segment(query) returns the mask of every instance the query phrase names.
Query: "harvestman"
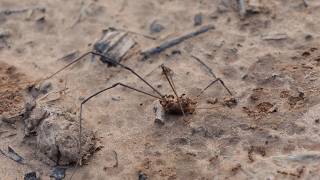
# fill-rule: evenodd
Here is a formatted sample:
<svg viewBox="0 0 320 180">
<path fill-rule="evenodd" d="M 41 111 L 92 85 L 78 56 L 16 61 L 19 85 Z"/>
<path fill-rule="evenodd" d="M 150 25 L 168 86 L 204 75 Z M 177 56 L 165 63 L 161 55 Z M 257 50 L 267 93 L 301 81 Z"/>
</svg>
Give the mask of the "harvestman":
<svg viewBox="0 0 320 180">
<path fill-rule="evenodd" d="M 162 70 L 174 94 L 175 95 L 169 94 L 163 94 L 138 74 L 134 70 L 129 67 L 110 58 L 100 53 L 90 51 L 77 58 L 67 65 L 57 71 L 51 75 L 42 79 L 33 82 L 25 82 L 21 84 L 27 83 L 26 84 L 32 83 L 33 84 L 37 84 L 46 80 L 50 79 L 62 71 L 73 65 L 78 62 L 86 56 L 91 54 L 102 57 L 104 62 L 112 64 L 117 65 L 131 72 L 135 76 L 139 78 L 142 81 L 154 91 L 153 93 L 149 93 L 124 84 L 120 82 L 116 83 L 93 94 L 88 97 L 82 101 L 80 105 L 79 120 L 79 160 L 76 165 L 81 164 L 81 153 L 82 149 L 81 145 L 82 129 L 82 115 L 83 105 L 91 99 L 96 96 L 104 92 L 114 88 L 118 86 L 122 86 L 127 88 L 149 96 L 158 99 L 166 114 L 174 114 L 181 115 L 185 116 L 186 114 L 190 114 L 194 113 L 197 108 L 197 99 L 210 87 L 217 82 L 220 82 L 221 84 L 232 97 L 231 92 L 220 78 L 216 78 L 212 81 L 203 89 L 200 92 L 195 98 L 190 98 L 183 94 L 179 96 L 175 88 L 174 82 L 173 82 L 171 74 L 171 69 L 163 65 L 161 65 Z"/>
<path fill-rule="evenodd" d="M 49 79 L 74 64 L 78 62 L 86 56 L 90 54 L 95 55 L 102 57 L 105 62 L 112 64 L 117 65 L 129 71 L 137 77 L 153 90 L 157 94 L 150 93 L 127 85 L 120 82 L 116 83 L 93 94 L 88 97 L 82 101 L 80 105 L 79 120 L 79 143 L 80 141 L 79 153 L 81 154 L 82 116 L 83 105 L 91 99 L 96 96 L 104 92 L 114 88 L 118 86 L 122 86 L 157 99 L 159 99 L 161 105 L 166 113 L 169 114 L 185 115 L 194 113 L 197 107 L 197 99 L 210 87 L 217 82 L 220 82 L 230 95 L 232 95 L 231 91 L 227 87 L 223 81 L 219 78 L 216 78 L 212 81 L 203 89 L 200 92 L 194 99 L 188 97 L 183 94 L 179 96 L 175 88 L 175 86 L 171 76 L 170 75 L 171 70 L 167 66 L 161 65 L 162 70 L 174 94 L 175 95 L 169 94 L 163 94 L 138 74 L 134 70 L 129 67 L 122 64 L 100 53 L 90 51 L 86 53 L 74 60 L 70 63 L 53 74 L 45 79 Z"/>
</svg>

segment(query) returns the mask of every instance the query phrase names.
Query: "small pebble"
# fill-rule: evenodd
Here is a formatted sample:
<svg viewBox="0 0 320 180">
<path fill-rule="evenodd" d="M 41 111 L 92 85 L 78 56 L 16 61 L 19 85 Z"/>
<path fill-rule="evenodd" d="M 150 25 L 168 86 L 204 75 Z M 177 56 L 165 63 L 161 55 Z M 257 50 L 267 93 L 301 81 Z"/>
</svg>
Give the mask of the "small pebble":
<svg viewBox="0 0 320 180">
<path fill-rule="evenodd" d="M 313 36 L 309 34 L 305 36 L 305 40 L 308 41 L 312 40 L 313 38 Z"/>
<path fill-rule="evenodd" d="M 38 180 L 37 175 L 37 173 L 35 172 L 28 172 L 30 173 L 26 173 L 24 177 L 24 180 Z"/>
<path fill-rule="evenodd" d="M 218 100 L 217 98 L 209 98 L 211 99 L 207 99 L 207 103 L 210 104 L 215 104 L 219 101 Z"/>
<path fill-rule="evenodd" d="M 141 171 L 139 171 L 138 175 L 138 179 L 141 180 L 148 180 L 148 176 L 144 173 Z"/>
<path fill-rule="evenodd" d="M 66 169 L 65 167 L 60 167 L 58 166 L 54 168 L 51 175 L 49 176 L 55 179 L 56 180 L 60 180 L 64 179 L 65 175 Z"/>
<path fill-rule="evenodd" d="M 11 33 L 9 31 L 0 29 L 0 39 L 3 38 L 7 38 L 11 36 Z"/>
<path fill-rule="evenodd" d="M 156 20 L 152 22 L 150 26 L 150 32 L 153 33 L 159 33 L 165 29 L 165 27 Z"/>
</svg>

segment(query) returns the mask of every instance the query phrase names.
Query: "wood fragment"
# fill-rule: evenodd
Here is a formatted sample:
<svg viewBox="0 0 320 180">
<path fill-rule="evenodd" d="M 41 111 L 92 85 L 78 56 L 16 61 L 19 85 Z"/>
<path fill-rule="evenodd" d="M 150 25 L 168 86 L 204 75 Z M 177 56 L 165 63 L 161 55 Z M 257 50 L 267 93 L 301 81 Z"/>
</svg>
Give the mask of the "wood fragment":
<svg viewBox="0 0 320 180">
<path fill-rule="evenodd" d="M 4 151 L 0 149 L 0 153 L 10 159 L 15 161 L 20 164 L 26 164 L 25 160 L 18 154 L 14 151 L 14 149 L 9 146 L 8 147 L 8 152 L 4 152 Z"/>
<path fill-rule="evenodd" d="M 206 25 L 208 26 L 204 26 L 197 30 L 190 33 L 188 33 L 179 37 L 173 38 L 175 39 L 168 40 L 162 43 L 158 46 L 148 49 L 140 53 L 143 55 L 144 59 L 146 59 L 153 55 L 158 54 L 167 49 L 176 45 L 177 45 L 186 40 L 194 37 L 201 34 L 213 29 L 215 29 L 216 28 L 212 25 Z"/>
<path fill-rule="evenodd" d="M 267 41 L 278 40 L 284 40 L 289 38 L 287 34 L 283 33 L 279 33 L 275 34 L 267 35 L 262 36 L 262 39 Z"/>
<path fill-rule="evenodd" d="M 157 100 L 154 104 L 153 108 L 155 115 L 155 123 L 160 124 L 158 125 L 163 125 L 165 122 L 165 111 L 164 109 L 158 101 Z"/>
<path fill-rule="evenodd" d="M 116 151 L 113 151 L 116 162 L 114 166 L 113 165 L 114 168 L 118 167 L 118 163 L 119 165 L 118 160 L 118 155 Z"/>
<path fill-rule="evenodd" d="M 99 41 L 94 44 L 94 49 L 95 51 L 100 53 L 117 62 L 120 62 L 121 60 L 131 48 L 135 45 L 135 41 L 134 41 L 128 36 L 128 32 L 124 31 L 120 31 L 114 28 L 109 28 L 105 30 L 103 30 L 103 34 Z M 110 63 L 109 62 L 103 58 L 101 58 L 101 60 L 106 63 Z"/>
<path fill-rule="evenodd" d="M 54 97 L 46 101 L 46 103 L 58 100 L 61 98 L 61 95 L 65 94 L 68 89 L 68 87 L 67 89 L 66 87 L 62 89 L 57 91 L 53 91 L 48 93 L 36 100 L 38 102 L 43 100 L 44 99 L 48 98 L 50 95 L 55 94 L 56 94 L 56 97 Z"/>
</svg>

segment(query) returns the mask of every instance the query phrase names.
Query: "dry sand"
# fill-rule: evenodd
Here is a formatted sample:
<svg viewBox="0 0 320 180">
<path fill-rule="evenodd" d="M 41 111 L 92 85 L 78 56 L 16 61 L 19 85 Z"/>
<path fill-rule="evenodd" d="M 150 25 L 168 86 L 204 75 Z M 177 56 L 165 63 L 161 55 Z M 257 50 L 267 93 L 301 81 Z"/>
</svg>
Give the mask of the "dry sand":
<svg viewBox="0 0 320 180">
<path fill-rule="evenodd" d="M 257 8 L 259 12 L 241 20 L 236 8 L 236 1 L 220 0 L 153 0 L 122 0 L 66 1 L 32 0 L 28 1 L 8 0 L 0 0 L 0 11 L 28 8 L 45 8 L 45 12 L 38 9 L 12 14 L 0 13 L 0 31 L 9 35 L 0 38 L 0 109 L 1 114 L 19 110 L 23 101 L 19 82 L 35 80 L 42 78 L 68 63 L 59 59 L 72 52 L 78 51 L 77 56 L 91 49 L 92 44 L 100 37 L 102 30 L 108 27 L 115 27 L 157 37 L 155 41 L 139 35 L 132 35 L 137 43 L 136 49 L 145 49 L 158 44 L 165 39 L 175 37 L 195 28 L 193 20 L 196 14 L 203 13 L 203 24 L 214 24 L 216 29 L 189 40 L 145 61 L 140 61 L 136 55 L 121 62 L 134 69 L 164 93 L 172 94 L 169 85 L 161 74 L 160 64 L 164 63 L 174 71 L 174 79 L 178 92 L 193 97 L 213 79 L 203 66 L 193 59 L 191 55 L 197 56 L 211 67 L 216 75 L 221 78 L 231 90 L 238 102 L 237 106 L 230 108 L 221 103 L 227 94 L 219 84 L 209 89 L 203 97 L 198 100 L 199 107 L 215 106 L 213 109 L 200 109 L 195 113 L 184 118 L 177 116 L 169 116 L 164 126 L 154 125 L 154 116 L 152 108 L 153 98 L 122 88 L 114 89 L 85 104 L 84 113 L 85 126 L 94 131 L 103 148 L 95 153 L 84 166 L 77 169 L 73 179 L 138 179 L 139 172 L 151 179 L 320 179 L 320 100 L 319 96 L 320 92 L 320 2 L 316 0 L 309 0 L 309 6 L 305 7 L 302 0 L 256 0 L 253 8 Z M 142 82 L 128 72 L 118 67 L 109 67 L 99 61 L 87 59 L 49 80 L 53 86 L 53 91 L 59 91 L 67 86 L 68 90 L 65 94 L 52 93 L 41 101 L 62 107 L 66 111 L 78 114 L 81 100 L 100 89 L 119 81 L 152 92 Z M 0 123 L 0 148 L 5 149 L 9 145 L 28 161 L 28 165 L 22 165 L 0 155 L 0 180 L 23 179 L 24 174 L 31 171 L 37 171 L 43 179 L 49 179 L 52 167 L 44 163 L 33 143 L 23 140 L 23 124 L 18 122 L 14 128 L 5 123 Z M 149 26 L 155 19 L 166 28 L 159 33 L 150 33 Z M 206 103 L 216 97 L 219 103 L 213 105 Z M 280 40 L 266 40 L 280 35 L 285 38 Z M 66 179 L 70 178 L 74 168 L 69 168 Z"/>
</svg>

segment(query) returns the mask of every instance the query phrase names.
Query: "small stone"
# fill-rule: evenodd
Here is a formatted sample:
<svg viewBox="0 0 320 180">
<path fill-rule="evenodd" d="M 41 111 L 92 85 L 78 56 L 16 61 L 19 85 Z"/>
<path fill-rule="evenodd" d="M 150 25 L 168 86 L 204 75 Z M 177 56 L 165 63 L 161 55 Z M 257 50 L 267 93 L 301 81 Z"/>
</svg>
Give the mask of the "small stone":
<svg viewBox="0 0 320 180">
<path fill-rule="evenodd" d="M 203 16 L 202 13 L 199 13 L 195 15 L 194 18 L 194 26 L 198 26 L 202 25 L 203 20 Z"/>
<path fill-rule="evenodd" d="M 305 40 L 308 41 L 313 40 L 313 36 L 309 34 L 305 36 Z"/>
<path fill-rule="evenodd" d="M 141 180 L 148 180 L 148 176 L 144 173 L 141 171 L 139 171 L 138 174 L 138 179 Z"/>
<path fill-rule="evenodd" d="M 26 173 L 24 177 L 24 180 L 37 180 L 40 178 L 37 177 L 37 173 L 35 172 L 28 172 L 30 173 Z"/>
<path fill-rule="evenodd" d="M 219 101 L 218 100 L 217 98 L 209 98 L 211 99 L 207 99 L 207 103 L 210 104 L 215 104 Z"/>
<path fill-rule="evenodd" d="M 166 28 L 156 20 L 152 22 L 150 26 L 150 32 L 153 33 L 159 33 Z"/>
<path fill-rule="evenodd" d="M 60 167 L 58 166 L 54 168 L 51 175 L 49 176 L 52 177 L 56 180 L 60 180 L 64 179 L 65 175 L 66 168 L 64 167 Z"/>
<path fill-rule="evenodd" d="M 0 29 L 0 39 L 4 38 L 8 38 L 12 35 L 11 34 L 9 31 Z"/>
</svg>

